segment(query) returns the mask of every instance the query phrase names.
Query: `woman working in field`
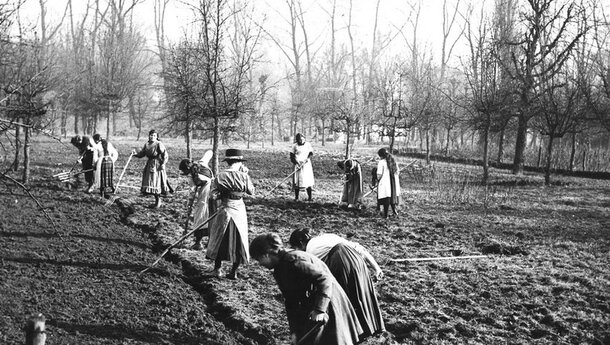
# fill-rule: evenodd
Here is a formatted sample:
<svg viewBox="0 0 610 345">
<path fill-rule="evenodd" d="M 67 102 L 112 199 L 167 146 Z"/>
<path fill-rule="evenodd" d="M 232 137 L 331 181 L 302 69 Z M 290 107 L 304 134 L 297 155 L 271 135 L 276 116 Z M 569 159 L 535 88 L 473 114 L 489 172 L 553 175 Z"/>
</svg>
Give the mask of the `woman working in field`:
<svg viewBox="0 0 610 345">
<path fill-rule="evenodd" d="M 189 232 L 189 222 L 192 213 L 193 221 L 192 227 L 196 229 L 195 234 L 195 243 L 192 249 L 198 250 L 202 249 L 201 244 L 203 236 L 209 234 L 209 223 L 201 226 L 215 210 L 211 206 L 215 203 L 210 201 L 210 192 L 211 182 L 214 176 L 211 170 L 208 166 L 209 161 L 213 155 L 213 151 L 206 151 L 202 159 L 196 162 L 194 162 L 189 159 L 183 159 L 179 165 L 179 170 L 183 173 L 181 174 L 190 176 L 190 180 L 191 188 L 188 203 L 185 228 L 185 232 Z"/>
<path fill-rule="evenodd" d="M 388 218 L 388 210 L 391 206 L 394 216 L 397 216 L 396 205 L 398 205 L 400 201 L 400 193 L 399 174 L 400 170 L 392 154 L 388 152 L 385 148 L 381 148 L 378 152 L 379 159 L 376 171 L 377 183 L 377 194 L 378 206 L 383 206 L 383 214 L 384 218 Z"/>
<path fill-rule="evenodd" d="M 92 137 L 95 143 L 94 159 L 95 165 L 95 182 L 100 192 L 100 195 L 105 198 L 109 198 L 109 193 L 114 193 L 115 187 L 113 182 L 114 170 L 114 164 L 118 158 L 118 153 L 112 144 L 105 139 L 102 139 L 101 134 L 96 134 Z"/>
<path fill-rule="evenodd" d="M 91 193 L 94 188 L 94 175 L 93 166 L 94 150 L 93 146 L 94 144 L 91 139 L 87 136 L 82 136 L 78 135 L 71 138 L 71 144 L 79 149 L 79 159 L 76 161 L 82 165 L 82 171 L 88 171 L 84 174 L 87 185 L 86 193 Z M 80 180 L 77 175 L 77 185 Z"/>
<path fill-rule="evenodd" d="M 338 166 L 345 172 L 343 190 L 341 201 L 347 204 L 348 209 L 354 208 L 359 209 L 362 203 L 362 199 L 363 181 L 361 167 L 358 161 L 352 159 L 348 159 L 343 161 L 338 162 Z"/>
<path fill-rule="evenodd" d="M 289 242 L 293 248 L 312 254 L 323 261 L 346 293 L 355 311 L 363 331 L 360 337 L 366 337 L 383 332 L 385 328 L 372 276 L 366 262 L 374 269 L 374 277 L 379 280 L 383 275 L 381 268 L 371 254 L 361 245 L 343 238 L 334 234 L 323 234 L 312 238 L 308 229 L 292 231 Z"/>
<path fill-rule="evenodd" d="M 292 335 L 292 345 L 298 340 L 300 344 L 329 345 L 350 345 L 357 344 L 359 340 L 358 335 L 362 333 L 356 314 L 347 296 L 326 265 L 319 259 L 313 255 L 302 251 L 288 250 L 284 248 L 281 238 L 276 233 L 257 236 L 250 244 L 250 255 L 266 268 L 273 270 L 273 275 L 283 296 L 290 330 Z"/>
<path fill-rule="evenodd" d="M 232 262 L 232 269 L 226 278 L 237 279 L 237 272 L 240 265 L 249 262 L 248 241 L 248 226 L 246 209 L 243 200 L 244 194 L 253 195 L 254 187 L 250 178 L 247 167 L 243 164 L 245 160 L 240 150 L 234 149 L 227 149 L 224 160 L 230 166 L 225 170 L 220 172 L 213 182 L 211 193 L 213 198 L 221 200 L 216 216 L 210 222 L 210 234 L 206 253 L 206 257 L 215 261 L 212 274 L 220 278 L 223 274 L 221 268 L 223 260 Z"/>
<path fill-rule="evenodd" d="M 311 159 L 313 156 L 313 150 L 311 144 L 305 141 L 305 136 L 300 133 L 298 133 L 295 138 L 296 143 L 293 146 L 292 151 L 290 154 L 290 159 L 294 166 L 293 186 L 295 194 L 295 201 L 299 199 L 299 195 L 302 190 L 306 191 L 308 196 L 308 201 L 312 202 L 312 190 L 314 183 L 314 177 Z"/>
<path fill-rule="evenodd" d="M 143 172 L 141 191 L 144 195 L 154 195 L 155 199 L 155 204 L 150 207 L 157 208 L 161 206 L 161 195 L 165 196 L 170 189 L 167 179 L 166 167 L 169 157 L 165 145 L 159 140 L 157 132 L 153 129 L 149 133 L 148 141 L 138 153 L 135 149 L 131 152 L 137 158 L 147 157 L 148 159 Z"/>
</svg>

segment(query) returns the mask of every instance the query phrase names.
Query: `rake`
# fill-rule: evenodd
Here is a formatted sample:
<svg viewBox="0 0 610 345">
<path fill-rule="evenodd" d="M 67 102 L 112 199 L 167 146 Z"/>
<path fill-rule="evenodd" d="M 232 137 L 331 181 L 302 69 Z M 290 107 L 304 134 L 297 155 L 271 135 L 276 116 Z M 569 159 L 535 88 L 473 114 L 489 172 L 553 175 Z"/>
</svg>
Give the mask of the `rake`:
<svg viewBox="0 0 610 345">
<path fill-rule="evenodd" d="M 133 156 L 133 152 L 129 157 L 121 173 L 117 182 L 117 185 L 113 192 L 111 197 L 106 201 L 105 206 L 109 206 L 113 204 L 116 200 L 118 198 L 117 193 L 121 186 L 120 183 L 123 176 Z"/>
<path fill-rule="evenodd" d="M 80 174 L 81 174 L 93 171 L 93 169 L 87 169 L 89 170 L 84 170 L 76 172 L 72 172 L 72 170 L 67 172 L 62 172 L 54 175 L 52 176 L 56 178 L 61 182 L 69 182 L 71 178 Z"/>
<path fill-rule="evenodd" d="M 57 177 L 61 182 L 69 182 L 70 179 L 72 175 L 71 175 L 76 167 L 81 161 L 84 156 L 84 152 L 74 164 L 68 172 L 63 172 L 53 175 L 53 177 Z M 74 176 L 78 175 L 78 173 L 74 175 Z"/>
</svg>

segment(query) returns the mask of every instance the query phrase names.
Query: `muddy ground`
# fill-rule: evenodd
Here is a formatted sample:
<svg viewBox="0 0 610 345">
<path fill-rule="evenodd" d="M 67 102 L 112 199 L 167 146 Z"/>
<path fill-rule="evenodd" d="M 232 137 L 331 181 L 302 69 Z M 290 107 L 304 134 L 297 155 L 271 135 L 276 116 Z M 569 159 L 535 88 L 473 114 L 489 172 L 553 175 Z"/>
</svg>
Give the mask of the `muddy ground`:
<svg viewBox="0 0 610 345">
<path fill-rule="evenodd" d="M 285 240 L 293 229 L 307 227 L 316 232 L 334 232 L 368 247 L 382 266 L 386 277 L 377 284 L 388 333 L 365 340 L 365 344 L 415 343 L 420 344 L 530 344 L 610 344 L 610 181 L 557 177 L 553 186 L 543 187 L 543 177 L 532 174 L 516 177 L 502 171 L 493 171 L 491 186 L 486 189 L 477 184 L 479 168 L 439 164 L 433 170 L 410 158 L 399 157 L 404 198 L 399 217 L 384 220 L 375 211 L 372 195 L 366 199 L 367 208 L 359 212 L 344 210 L 338 206 L 341 184 L 336 162 L 341 156 L 341 148 L 317 147 L 314 162 L 316 181 L 313 203 L 294 202 L 287 184 L 283 184 L 268 196 L 264 195 L 291 172 L 286 147 L 244 149 L 258 193 L 246 200 L 251 237 L 270 231 L 279 233 Z M 158 252 L 182 234 L 187 181 L 178 176 L 177 166 L 185 145 L 179 141 L 167 141 L 171 157 L 169 174 L 177 192 L 168 197 L 160 210 L 146 208 L 153 200 L 139 195 L 135 189 L 124 187 L 119 202 L 107 207 L 100 197 L 86 194 L 54 180 L 51 175 L 68 170 L 77 154 L 73 148 L 40 138 L 34 147 L 31 192 L 44 207 L 51 221 L 21 189 L 10 184 L 0 185 L 0 344 L 19 344 L 23 338 L 21 327 L 28 314 L 41 311 L 47 318 L 49 344 L 287 344 L 288 330 L 280 294 L 269 271 L 254 263 L 242 269 L 238 281 L 213 278 L 206 273 L 212 266 L 201 251 L 190 250 L 190 239 L 149 272 L 138 274 L 157 258 Z M 133 160 L 124 177 L 126 186 L 138 186 L 144 160 Z M 355 151 L 366 173 L 374 166 L 376 146 Z M 132 140 L 114 140 L 119 153 L 118 170 L 125 164 L 130 147 L 141 146 Z M 484 254 L 485 258 L 400 262 L 394 259 L 447 257 Z M 198 148 L 193 155 L 200 157 L 204 151 Z M 207 141 L 195 147 L 208 148 Z"/>
</svg>

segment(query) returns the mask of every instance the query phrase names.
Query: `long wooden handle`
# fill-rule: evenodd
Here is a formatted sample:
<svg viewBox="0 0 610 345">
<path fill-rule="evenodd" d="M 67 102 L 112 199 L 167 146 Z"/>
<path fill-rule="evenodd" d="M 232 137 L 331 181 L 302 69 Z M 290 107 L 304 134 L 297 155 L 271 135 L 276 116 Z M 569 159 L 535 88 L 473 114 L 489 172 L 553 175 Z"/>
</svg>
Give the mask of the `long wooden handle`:
<svg viewBox="0 0 610 345">
<path fill-rule="evenodd" d="M 272 192 L 285 182 L 287 180 L 291 177 L 298 171 L 300 170 L 300 168 L 296 170 L 295 170 L 285 178 L 273 188 L 264 195 L 262 196 L 265 197 L 266 197 L 272 193 L 270 192 Z"/>
<path fill-rule="evenodd" d="M 322 322 L 317 322 L 315 325 L 296 342 L 296 345 L 301 345 L 305 343 L 311 335 L 315 333 L 324 323 Z"/>
<path fill-rule="evenodd" d="M 133 153 L 129 156 L 128 160 L 125 165 L 117 182 L 117 188 L 115 188 L 115 190 L 113 194 L 116 194 L 117 189 L 118 190 L 120 183 L 121 180 L 132 157 L 133 157 Z"/>
<path fill-rule="evenodd" d="M 394 259 L 390 259 L 390 261 L 395 262 L 409 262 L 430 261 L 443 260 L 464 259 L 471 259 L 486 258 L 489 256 L 485 255 L 471 255 L 469 256 L 456 256 L 442 257 L 420 258 L 406 258 Z"/>
<path fill-rule="evenodd" d="M 367 197 L 369 195 L 378 188 L 377 187 L 376 185 L 375 187 L 368 192 L 363 195 L 363 198 Z"/>
<path fill-rule="evenodd" d="M 203 223 L 196 228 L 190 231 L 182 236 L 176 241 L 169 246 L 159 257 L 159 258 L 148 267 L 140 272 L 139 274 L 143 274 L 149 270 L 159 262 L 171 249 L 175 247 L 187 238 L 193 234 L 193 233 L 201 228 L 214 218 L 218 213 L 218 211 L 212 215 Z"/>
</svg>

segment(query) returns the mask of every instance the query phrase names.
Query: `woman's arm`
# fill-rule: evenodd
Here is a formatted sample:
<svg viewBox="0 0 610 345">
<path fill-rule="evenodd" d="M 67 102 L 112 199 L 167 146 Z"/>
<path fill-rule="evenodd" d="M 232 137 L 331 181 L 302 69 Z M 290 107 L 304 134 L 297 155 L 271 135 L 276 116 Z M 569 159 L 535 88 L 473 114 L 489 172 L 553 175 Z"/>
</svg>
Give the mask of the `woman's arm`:
<svg viewBox="0 0 610 345">
<path fill-rule="evenodd" d="M 381 179 L 384 173 L 385 168 L 385 164 L 380 160 L 378 163 L 377 170 L 377 181 L 379 182 Z"/>
<path fill-rule="evenodd" d="M 146 145 L 145 143 L 144 145 L 140 150 L 139 152 L 136 152 L 135 148 L 132 152 L 132 153 L 135 157 L 140 158 L 144 157 L 146 152 L 145 153 Z"/>
<path fill-rule="evenodd" d="M 377 279 L 381 279 L 383 276 L 383 271 L 374 258 L 366 248 L 359 244 L 351 241 L 347 241 L 347 244 L 359 253 L 366 262 L 372 267 L 375 272 L 374 274 Z"/>
<path fill-rule="evenodd" d="M 118 152 L 114 146 L 110 143 L 108 143 L 108 151 L 111 159 L 114 164 L 118 158 Z"/>
<path fill-rule="evenodd" d="M 324 270 L 322 261 L 317 262 L 306 260 L 297 260 L 294 266 L 294 270 L 304 277 L 306 281 L 311 282 L 314 286 L 313 293 L 313 302 L 312 309 L 310 312 L 310 319 L 313 321 L 321 321 L 326 322 L 328 318 L 327 312 L 332 294 L 332 277 L 328 271 Z"/>
<path fill-rule="evenodd" d="M 160 164 L 161 166 L 165 166 L 169 159 L 168 153 L 164 144 L 160 142 L 158 144 L 158 152 Z"/>
</svg>

